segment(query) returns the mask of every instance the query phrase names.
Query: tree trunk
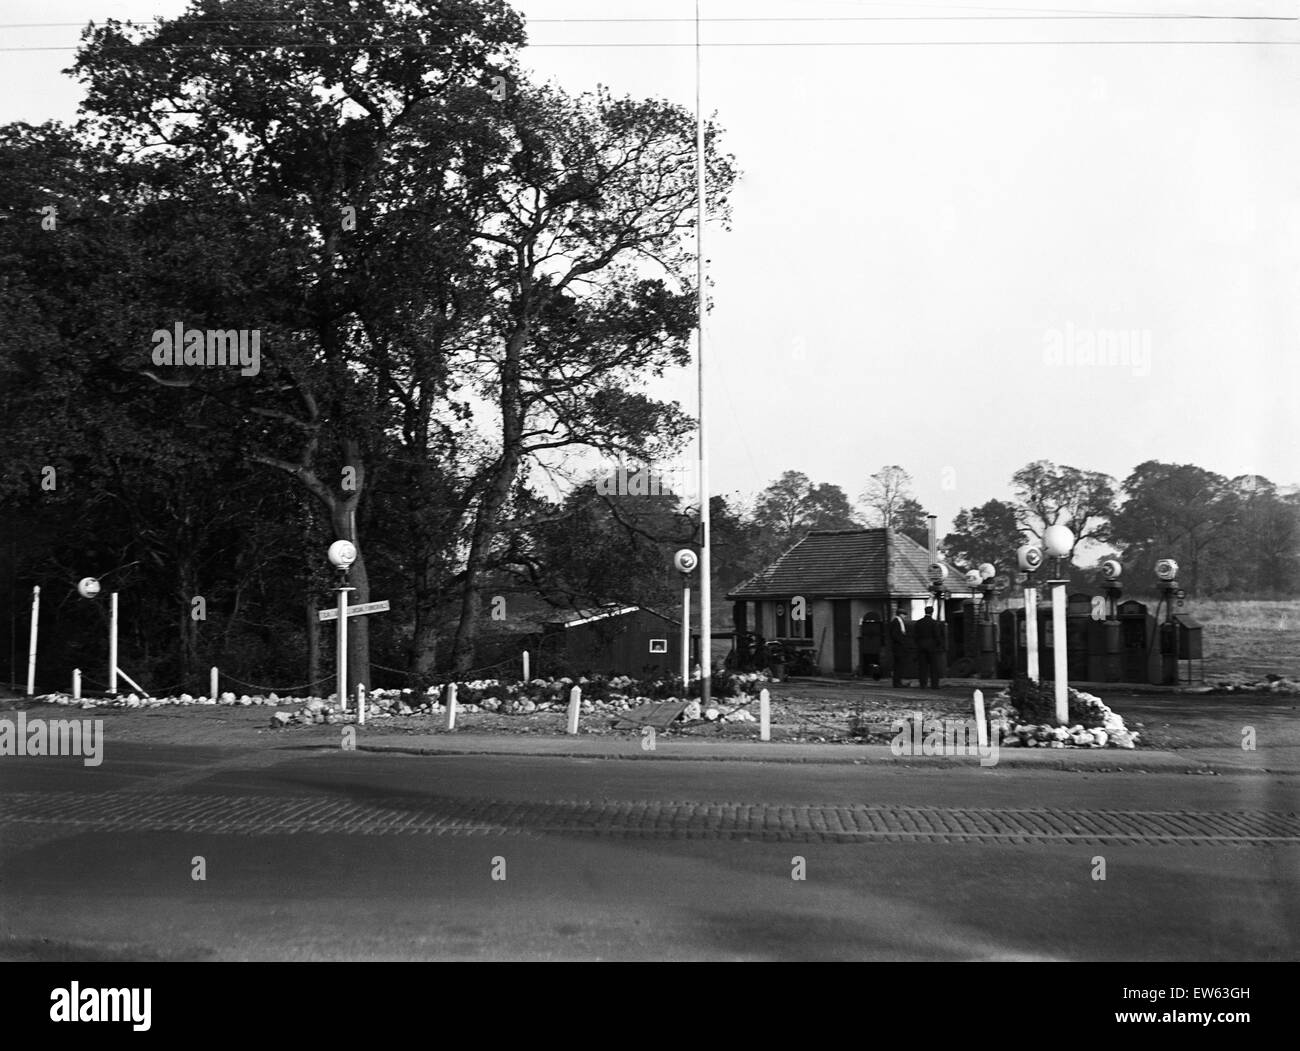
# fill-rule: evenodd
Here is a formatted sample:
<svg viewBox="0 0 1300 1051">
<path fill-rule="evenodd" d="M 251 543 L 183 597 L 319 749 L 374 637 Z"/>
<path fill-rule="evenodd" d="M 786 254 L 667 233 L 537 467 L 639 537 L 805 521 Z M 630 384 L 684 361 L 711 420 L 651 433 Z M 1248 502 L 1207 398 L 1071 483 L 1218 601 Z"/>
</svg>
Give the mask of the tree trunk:
<svg viewBox="0 0 1300 1051">
<path fill-rule="evenodd" d="M 315 601 L 309 589 L 305 603 L 307 658 L 307 676 L 310 692 L 317 692 L 321 684 L 321 631 Z"/>
<path fill-rule="evenodd" d="M 520 321 L 507 341 L 501 372 L 502 447 L 500 459 L 494 467 L 477 513 L 467 561 L 460 617 L 453 649 L 455 667 L 459 673 L 472 669 L 481 612 L 481 574 L 511 487 L 515 482 L 522 453 L 523 413 L 520 396 L 521 383 L 520 358 L 529 333 L 528 321 Z"/>
</svg>

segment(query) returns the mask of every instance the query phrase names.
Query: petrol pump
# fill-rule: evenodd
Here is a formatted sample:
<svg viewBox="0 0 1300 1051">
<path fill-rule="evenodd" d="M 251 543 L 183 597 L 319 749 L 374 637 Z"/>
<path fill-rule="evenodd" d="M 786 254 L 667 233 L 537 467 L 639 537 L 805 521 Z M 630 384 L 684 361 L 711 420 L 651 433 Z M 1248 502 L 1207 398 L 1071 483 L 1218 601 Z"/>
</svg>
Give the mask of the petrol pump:
<svg viewBox="0 0 1300 1051">
<path fill-rule="evenodd" d="M 1123 568 L 1119 560 L 1105 559 L 1100 565 L 1100 573 L 1103 579 L 1103 596 L 1094 596 L 1091 622 L 1088 634 L 1088 679 L 1092 681 L 1119 682 L 1122 678 L 1122 653 L 1123 649 L 1118 609 L 1122 589 L 1119 583 Z"/>
<path fill-rule="evenodd" d="M 930 581 L 929 590 L 932 596 L 931 602 L 935 608 L 935 621 L 938 626 L 938 647 L 934 659 L 935 663 L 934 672 L 940 681 L 948 675 L 948 663 L 949 631 L 946 617 L 947 601 L 946 579 L 949 573 L 948 565 L 936 560 L 930 563 L 928 570 Z"/>
<path fill-rule="evenodd" d="M 1019 567 L 1025 575 L 1024 594 L 1026 653 L 1026 672 L 1029 679 L 1036 682 L 1040 679 L 1039 658 L 1038 607 L 1036 574 L 1043 564 L 1043 553 L 1041 548 L 1034 544 L 1025 544 L 1017 549 L 1017 559 Z"/>
<path fill-rule="evenodd" d="M 982 599 L 977 631 L 978 637 L 978 675 L 983 678 L 993 678 L 997 671 L 997 648 L 996 629 L 993 614 L 993 598 L 996 588 L 995 580 L 997 573 L 996 567 L 990 563 L 982 563 L 974 573 L 978 579 L 973 583 L 979 587 Z"/>
<path fill-rule="evenodd" d="M 1155 569 L 1160 595 L 1153 627 L 1158 639 L 1153 639 L 1148 654 L 1149 682 L 1171 684 L 1181 681 L 1178 666 L 1180 660 L 1188 661 L 1188 682 L 1193 681 L 1192 661 L 1203 661 L 1202 627 L 1194 618 L 1173 612 L 1176 608 L 1182 608 L 1186 594 L 1177 581 L 1179 566 L 1175 560 L 1166 558 L 1156 561 Z M 1159 617 L 1162 605 L 1164 609 L 1164 621 Z M 1202 680 L 1204 676 L 1202 664 L 1198 678 Z"/>
</svg>

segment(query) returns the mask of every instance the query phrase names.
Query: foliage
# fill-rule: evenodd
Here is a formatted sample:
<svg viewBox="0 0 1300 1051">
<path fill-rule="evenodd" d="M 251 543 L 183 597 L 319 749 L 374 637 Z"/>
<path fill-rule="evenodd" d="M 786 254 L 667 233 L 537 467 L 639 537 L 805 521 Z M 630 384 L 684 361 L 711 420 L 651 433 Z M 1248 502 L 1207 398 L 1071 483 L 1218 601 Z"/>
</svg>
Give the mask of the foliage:
<svg viewBox="0 0 1300 1051">
<path fill-rule="evenodd" d="M 1019 526 L 1040 540 L 1049 525 L 1064 525 L 1073 531 L 1075 542 L 1068 557 L 1073 558 L 1074 551 L 1082 541 L 1105 538 L 1107 522 L 1114 513 L 1115 500 L 1114 479 L 1100 472 L 1085 471 L 1067 465 L 1059 466 L 1047 460 L 1038 460 L 1016 471 L 1012 480 L 1017 501 L 1017 521 Z"/>
</svg>

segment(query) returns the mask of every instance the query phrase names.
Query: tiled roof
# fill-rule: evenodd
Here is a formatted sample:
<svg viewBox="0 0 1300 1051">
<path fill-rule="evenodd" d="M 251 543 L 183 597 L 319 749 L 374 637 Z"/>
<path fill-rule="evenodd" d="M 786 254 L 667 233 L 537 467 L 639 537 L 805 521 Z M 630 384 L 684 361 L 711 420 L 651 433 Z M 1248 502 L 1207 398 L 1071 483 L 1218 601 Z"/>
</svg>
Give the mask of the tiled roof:
<svg viewBox="0 0 1300 1051">
<path fill-rule="evenodd" d="M 728 594 L 728 600 L 789 597 L 800 593 L 812 596 L 872 596 L 923 597 L 929 592 L 928 551 L 909 537 L 891 529 L 876 529 L 812 531 L 763 570 Z"/>
</svg>

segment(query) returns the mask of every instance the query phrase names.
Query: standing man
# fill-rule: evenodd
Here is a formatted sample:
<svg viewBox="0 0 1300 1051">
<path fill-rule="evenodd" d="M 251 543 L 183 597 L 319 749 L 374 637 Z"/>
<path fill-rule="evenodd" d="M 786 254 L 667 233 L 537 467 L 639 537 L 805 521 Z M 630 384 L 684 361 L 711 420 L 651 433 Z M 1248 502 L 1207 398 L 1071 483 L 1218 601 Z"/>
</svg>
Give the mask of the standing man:
<svg viewBox="0 0 1300 1051">
<path fill-rule="evenodd" d="M 890 621 L 889 630 L 889 637 L 891 645 L 892 667 L 892 686 L 897 687 L 903 687 L 907 685 L 901 678 L 904 650 L 908 640 L 908 634 L 905 614 L 906 606 L 900 603 L 897 607 L 895 615 Z"/>
<path fill-rule="evenodd" d="M 938 688 L 937 665 L 937 652 L 940 648 L 941 640 L 941 628 L 933 618 L 934 606 L 926 606 L 922 619 L 914 626 L 913 635 L 916 647 L 919 684 L 922 688 L 929 687 Z"/>
</svg>

